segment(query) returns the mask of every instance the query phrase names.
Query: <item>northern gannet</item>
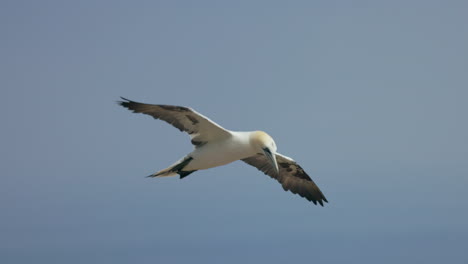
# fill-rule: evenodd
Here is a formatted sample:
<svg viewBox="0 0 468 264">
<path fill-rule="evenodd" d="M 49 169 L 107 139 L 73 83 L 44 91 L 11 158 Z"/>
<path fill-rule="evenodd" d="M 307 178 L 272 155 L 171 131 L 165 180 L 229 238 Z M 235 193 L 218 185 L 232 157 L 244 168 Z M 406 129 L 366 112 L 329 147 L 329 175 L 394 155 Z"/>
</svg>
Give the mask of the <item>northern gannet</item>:
<svg viewBox="0 0 468 264">
<path fill-rule="evenodd" d="M 133 101 L 121 97 L 123 101 L 117 102 L 122 106 L 136 113 L 141 113 L 149 115 L 156 119 L 160 119 L 189 134 L 194 147 L 193 151 L 169 167 L 147 177 L 162 177 L 179 175 L 181 179 L 196 171 L 224 165 L 239 160 L 253 166 L 281 183 L 284 190 L 297 194 L 312 202 L 323 206 L 323 201 L 328 202 L 316 184 L 294 160 L 276 152 L 277 148 L 273 139 L 266 133 L 262 131 L 244 132 L 231 131 L 224 128 L 190 108 L 179 106 L 146 104 Z"/>
</svg>

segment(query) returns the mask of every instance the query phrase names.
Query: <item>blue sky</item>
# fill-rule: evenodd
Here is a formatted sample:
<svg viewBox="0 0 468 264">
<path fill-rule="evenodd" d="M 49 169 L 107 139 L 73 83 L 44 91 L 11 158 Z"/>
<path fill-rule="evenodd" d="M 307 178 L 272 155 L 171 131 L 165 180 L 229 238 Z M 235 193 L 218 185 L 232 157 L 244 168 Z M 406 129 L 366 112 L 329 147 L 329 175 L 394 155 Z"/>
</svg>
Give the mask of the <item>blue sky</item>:
<svg viewBox="0 0 468 264">
<path fill-rule="evenodd" d="M 468 125 L 466 121 L 468 110 L 468 52 L 467 3 L 461 1 L 289 1 L 190 1 L 1 1 L 0 6 L 0 82 L 3 102 L 0 106 L 2 129 L 0 155 L 3 172 L 0 181 L 0 263 L 273 263 L 298 262 L 339 263 L 465 263 L 468 238 Z M 192 174 L 186 178 L 148 179 L 143 177 L 171 164 L 192 149 L 188 137 L 166 124 L 142 115 L 134 115 L 114 103 L 121 96 L 142 102 L 190 106 L 231 130 L 264 130 L 275 138 L 279 152 L 296 159 L 319 185 L 331 203 L 322 208 L 284 191 L 277 182 L 241 162 Z"/>
</svg>

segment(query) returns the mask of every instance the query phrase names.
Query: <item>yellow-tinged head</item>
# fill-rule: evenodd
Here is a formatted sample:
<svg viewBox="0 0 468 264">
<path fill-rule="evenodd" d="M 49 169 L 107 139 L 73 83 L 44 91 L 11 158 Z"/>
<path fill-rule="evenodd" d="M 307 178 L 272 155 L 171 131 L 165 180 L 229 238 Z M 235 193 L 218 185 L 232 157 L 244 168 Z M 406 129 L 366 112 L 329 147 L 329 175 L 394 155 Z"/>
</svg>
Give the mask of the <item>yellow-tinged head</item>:
<svg viewBox="0 0 468 264">
<path fill-rule="evenodd" d="M 253 147 L 262 154 L 264 148 L 269 148 L 271 152 L 272 151 L 276 152 L 277 148 L 275 143 L 271 136 L 270 136 L 266 133 L 262 131 L 254 131 L 250 136 L 250 142 Z"/>
<path fill-rule="evenodd" d="M 271 136 L 270 136 L 266 133 L 262 131 L 254 131 L 250 136 L 250 143 L 255 150 L 259 153 L 264 154 L 276 171 L 278 173 L 280 172 L 279 171 L 276 159 L 276 152 L 277 148 L 275 143 Z"/>
</svg>

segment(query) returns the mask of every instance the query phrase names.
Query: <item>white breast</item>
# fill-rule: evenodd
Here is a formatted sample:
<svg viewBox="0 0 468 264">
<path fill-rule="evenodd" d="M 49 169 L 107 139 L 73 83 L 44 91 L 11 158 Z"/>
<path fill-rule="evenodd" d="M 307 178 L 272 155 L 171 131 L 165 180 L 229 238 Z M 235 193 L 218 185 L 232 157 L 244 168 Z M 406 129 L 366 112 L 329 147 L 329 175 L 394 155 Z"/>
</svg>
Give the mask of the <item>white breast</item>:
<svg viewBox="0 0 468 264">
<path fill-rule="evenodd" d="M 189 155 L 194 159 L 183 170 L 199 170 L 206 169 L 223 165 L 233 162 L 240 159 L 246 158 L 255 154 L 255 152 L 251 146 L 249 140 L 249 132 L 231 132 L 233 136 L 225 140 L 213 142 L 209 142 L 198 148 Z"/>
</svg>

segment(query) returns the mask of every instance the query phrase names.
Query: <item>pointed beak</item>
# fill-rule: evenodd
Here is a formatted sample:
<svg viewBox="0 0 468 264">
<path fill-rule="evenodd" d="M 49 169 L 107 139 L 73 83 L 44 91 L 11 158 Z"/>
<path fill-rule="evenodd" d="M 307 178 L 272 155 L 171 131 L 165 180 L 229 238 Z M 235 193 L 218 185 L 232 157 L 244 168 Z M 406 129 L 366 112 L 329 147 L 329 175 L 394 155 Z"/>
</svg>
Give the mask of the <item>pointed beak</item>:
<svg viewBox="0 0 468 264">
<path fill-rule="evenodd" d="M 279 174 L 279 170 L 278 165 L 276 159 L 276 155 L 269 150 L 271 149 L 265 148 L 263 149 L 265 156 L 266 156 L 268 160 L 274 168 L 277 174 Z"/>
</svg>

